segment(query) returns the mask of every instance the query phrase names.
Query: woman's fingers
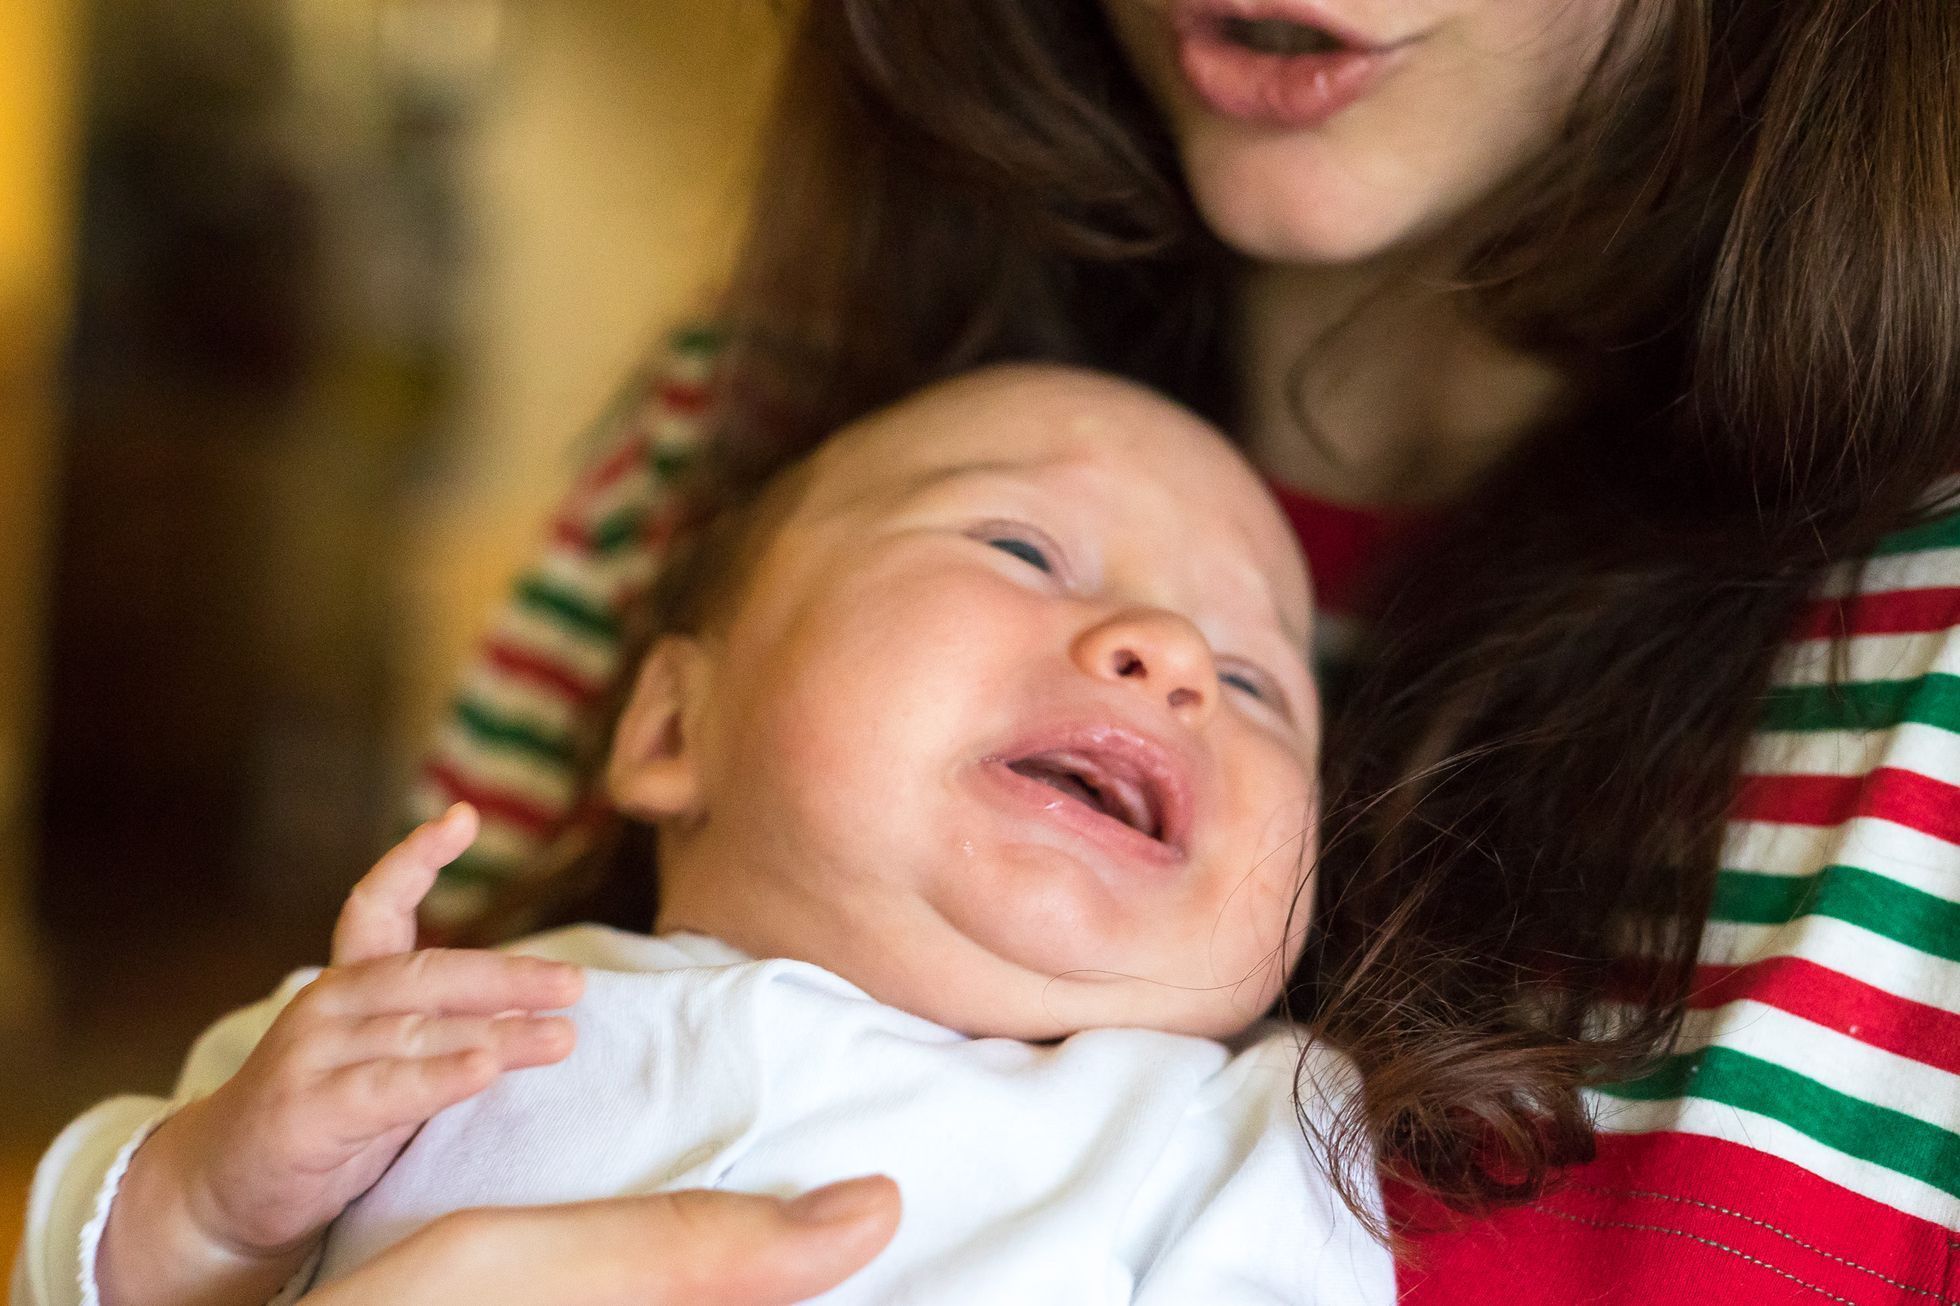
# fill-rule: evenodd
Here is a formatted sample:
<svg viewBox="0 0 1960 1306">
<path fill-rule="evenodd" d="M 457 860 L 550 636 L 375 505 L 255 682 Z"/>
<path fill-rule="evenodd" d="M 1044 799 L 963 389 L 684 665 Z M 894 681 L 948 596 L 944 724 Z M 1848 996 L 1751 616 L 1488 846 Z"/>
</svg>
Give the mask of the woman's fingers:
<svg viewBox="0 0 1960 1306">
<path fill-rule="evenodd" d="M 887 1177 L 873 1176 L 828 1186 L 793 1202 L 727 1192 L 683 1192 L 550 1207 L 481 1209 L 459 1213 L 425 1228 L 344 1279 L 307 1295 L 301 1306 L 349 1306 L 383 1300 L 399 1306 L 434 1306 L 473 1297 L 519 1306 L 785 1306 L 826 1292 L 867 1264 L 885 1247 L 897 1229 L 901 1207 L 897 1187 Z"/>
<path fill-rule="evenodd" d="M 294 999 L 306 1016 L 329 1019 L 415 1012 L 434 1014 L 480 1015 L 551 1010 L 573 1005 L 583 991 L 583 970 L 567 963 L 517 954 L 479 950 L 424 949 L 329 972 Z"/>
<path fill-rule="evenodd" d="M 459 802 L 434 821 L 423 824 L 385 854 L 354 887 L 342 909 L 334 931 L 331 956 L 332 965 L 340 966 L 411 951 L 416 943 L 415 911 L 433 884 L 440 869 L 460 855 L 475 838 L 479 822 L 474 808 Z"/>
</svg>

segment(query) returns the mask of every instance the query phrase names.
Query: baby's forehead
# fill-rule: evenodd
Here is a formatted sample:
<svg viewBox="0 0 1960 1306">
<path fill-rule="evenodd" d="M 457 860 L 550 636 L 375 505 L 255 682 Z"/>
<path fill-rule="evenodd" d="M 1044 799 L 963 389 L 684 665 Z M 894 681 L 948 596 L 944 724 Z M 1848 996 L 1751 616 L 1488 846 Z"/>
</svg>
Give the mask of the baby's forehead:
<svg viewBox="0 0 1960 1306">
<path fill-rule="evenodd" d="M 1145 493 L 1173 484 L 1263 498 L 1264 492 L 1225 439 L 1200 418 L 1150 390 L 1118 378 L 1061 368 L 1019 366 L 988 369 L 936 385 L 847 427 L 828 442 L 814 469 L 820 482 L 837 481 L 835 488 L 859 494 L 875 489 L 903 493 L 976 475 L 1057 475 L 1099 480 L 1113 493 Z"/>
<path fill-rule="evenodd" d="M 874 512 L 976 487 L 1020 487 L 1049 497 L 1089 518 L 1098 508 L 1184 541 L 1197 551 L 1242 564 L 1249 582 L 1270 590 L 1292 625 L 1308 621 L 1304 567 L 1290 526 L 1262 480 L 1219 433 L 1200 418 L 1149 390 L 1114 378 L 1057 369 L 1008 368 L 944 383 L 862 421 L 835 436 L 812 463 L 805 504 L 824 514 L 852 507 Z"/>
</svg>

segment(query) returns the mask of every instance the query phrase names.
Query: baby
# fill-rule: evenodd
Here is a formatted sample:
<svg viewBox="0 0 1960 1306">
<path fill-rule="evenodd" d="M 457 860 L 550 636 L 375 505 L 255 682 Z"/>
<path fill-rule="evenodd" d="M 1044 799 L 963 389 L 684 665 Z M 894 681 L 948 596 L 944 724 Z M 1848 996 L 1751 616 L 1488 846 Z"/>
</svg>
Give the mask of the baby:
<svg viewBox="0 0 1960 1306">
<path fill-rule="evenodd" d="M 26 1249 L 93 1298 L 105 1221 L 117 1249 L 172 1245 L 189 1213 L 214 1245 L 259 1254 L 285 1278 L 327 1231 L 318 1276 L 339 1276 L 446 1210 L 705 1186 L 788 1194 L 872 1170 L 898 1180 L 906 1212 L 892 1245 L 825 1302 L 1390 1302 L 1389 1258 L 1337 1196 L 1295 1114 L 1296 1034 L 1257 1027 L 1302 949 L 1315 830 L 1318 699 L 1306 665 L 1310 588 L 1291 532 L 1257 477 L 1213 429 L 1161 397 L 1117 379 L 1055 368 L 1014 366 L 943 383 L 856 424 L 775 480 L 742 513 L 680 622 L 655 642 L 618 723 L 604 781 L 615 806 L 658 827 L 658 914 L 652 936 L 581 925 L 530 939 L 510 953 L 411 953 L 413 902 L 470 833 L 462 812 L 414 835 L 357 888 L 337 933 L 335 967 L 219 1024 L 194 1053 L 177 1101 L 195 1100 L 141 1142 L 165 1107 L 119 1098 L 72 1125 L 42 1165 Z M 1335 1111 L 1352 1074 L 1333 1053 L 1313 1050 L 1301 1100 L 1310 1116 Z M 203 1287 L 235 1283 L 244 1302 L 278 1287 L 218 1264 Z M 169 1274 L 196 1275 L 197 1259 L 175 1255 Z"/>
</svg>

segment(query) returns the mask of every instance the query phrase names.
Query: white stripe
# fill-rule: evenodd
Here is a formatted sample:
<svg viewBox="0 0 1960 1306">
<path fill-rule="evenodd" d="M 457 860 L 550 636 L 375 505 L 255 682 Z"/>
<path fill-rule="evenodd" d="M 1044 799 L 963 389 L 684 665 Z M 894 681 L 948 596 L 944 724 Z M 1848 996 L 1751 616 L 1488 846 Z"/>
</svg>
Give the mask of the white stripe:
<svg viewBox="0 0 1960 1306">
<path fill-rule="evenodd" d="M 1952 785 L 1960 785 L 1960 736 L 1953 731 L 1917 722 L 1906 722 L 1890 729 L 1866 731 L 1814 731 L 1762 732 L 1745 749 L 1743 772 L 1755 775 L 1804 775 L 1863 776 L 1882 766 L 1910 771 Z"/>
<path fill-rule="evenodd" d="M 663 406 L 651 422 L 650 437 L 656 448 L 664 452 L 690 451 L 703 443 L 705 439 L 704 422 L 701 416 L 676 412 Z"/>
<path fill-rule="evenodd" d="M 1670 1131 L 1726 1140 L 1785 1161 L 1893 1209 L 1950 1228 L 1960 1226 L 1960 1203 L 1940 1190 L 1911 1177 L 1844 1154 L 1771 1117 L 1692 1097 L 1668 1101 L 1627 1101 L 1590 1093 L 1602 1129 L 1618 1133 L 1649 1133 Z"/>
<path fill-rule="evenodd" d="M 602 684 L 610 678 L 619 661 L 619 649 L 616 641 L 571 627 L 549 616 L 512 602 L 507 604 L 497 620 L 496 635 L 501 642 L 564 665 L 580 679 Z M 506 674 L 486 662 L 478 662 L 475 672 L 487 678 L 504 679 Z"/>
<path fill-rule="evenodd" d="M 1905 1000 L 1960 1014 L 1960 964 L 1925 952 L 1838 918 L 1816 915 L 1773 926 L 1712 921 L 1707 924 L 1698 956 L 1703 965 L 1740 966 L 1779 956 L 1795 957 L 1816 964 Z"/>
<path fill-rule="evenodd" d="M 578 595 L 590 605 L 611 614 L 617 612 L 621 597 L 643 587 L 655 569 L 657 560 L 644 550 L 621 550 L 616 553 L 594 556 L 575 549 L 562 547 L 548 550 L 531 569 L 530 575 L 548 580 L 553 587 Z"/>
<path fill-rule="evenodd" d="M 1889 1052 L 1780 1008 L 1743 1000 L 1710 1010 L 1689 1011 L 1676 1050 L 1688 1054 L 1712 1046 L 1737 1051 L 1801 1075 L 1846 1096 L 1908 1116 L 1952 1133 L 1960 1128 L 1960 1076 Z"/>
<path fill-rule="evenodd" d="M 1952 587 L 1960 584 L 1960 548 L 1939 548 L 1876 558 L 1865 567 L 1859 587 L 1860 593 L 1871 594 L 1908 590 Z M 1841 597 L 1849 592 L 1854 573 L 1848 568 L 1839 568 L 1828 577 L 1819 590 L 1821 597 Z"/>
<path fill-rule="evenodd" d="M 579 505 L 575 520 L 588 531 L 626 510 L 643 511 L 650 505 L 666 496 L 662 487 L 642 460 L 636 460 L 634 469 L 617 477 L 600 492 Z"/>
<path fill-rule="evenodd" d="M 686 351 L 674 348 L 662 357 L 658 376 L 663 383 L 701 386 L 710 379 L 722 350 Z"/>
<path fill-rule="evenodd" d="M 1951 629 L 1930 632 L 1855 636 L 1847 642 L 1842 659 L 1838 658 L 1834 641 L 1818 640 L 1788 644 L 1771 679 L 1774 685 L 1818 685 L 1842 681 L 1857 682 L 1883 682 L 1915 679 L 1932 671 L 1960 674 L 1960 639 Z"/>
<path fill-rule="evenodd" d="M 575 726 L 584 719 L 579 703 L 533 681 L 503 677 L 473 682 L 464 697 L 466 701 L 496 717 L 527 728 L 548 738 L 570 742 Z M 488 744 L 469 734 L 469 739 L 480 747 Z"/>
<path fill-rule="evenodd" d="M 573 796 L 573 780 L 565 771 L 528 753 L 485 749 L 453 722 L 445 725 L 439 735 L 440 756 L 465 784 L 481 786 L 553 809 L 564 809 Z"/>
<path fill-rule="evenodd" d="M 1811 827 L 1762 822 L 1732 822 L 1722 861 L 1726 867 L 1764 874 L 1797 876 L 1813 874 L 1825 866 L 1837 864 L 1868 869 L 1891 881 L 1953 901 L 1960 901 L 1960 846 L 1899 824 L 1872 817 L 1857 817 L 1837 827 Z"/>
</svg>

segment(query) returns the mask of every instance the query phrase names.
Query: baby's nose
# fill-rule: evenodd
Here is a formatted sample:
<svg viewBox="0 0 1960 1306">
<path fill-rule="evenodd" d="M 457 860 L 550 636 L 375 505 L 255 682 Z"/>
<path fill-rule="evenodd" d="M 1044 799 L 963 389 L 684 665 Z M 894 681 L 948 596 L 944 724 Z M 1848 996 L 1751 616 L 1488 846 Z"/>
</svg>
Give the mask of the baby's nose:
<svg viewBox="0 0 1960 1306">
<path fill-rule="evenodd" d="M 1111 616 L 1082 632 L 1072 651 L 1079 669 L 1097 679 L 1123 683 L 1165 705 L 1182 723 L 1195 728 L 1207 721 L 1219 696 L 1216 670 L 1209 644 L 1200 631 L 1185 617 L 1163 609 L 1130 609 Z"/>
</svg>

